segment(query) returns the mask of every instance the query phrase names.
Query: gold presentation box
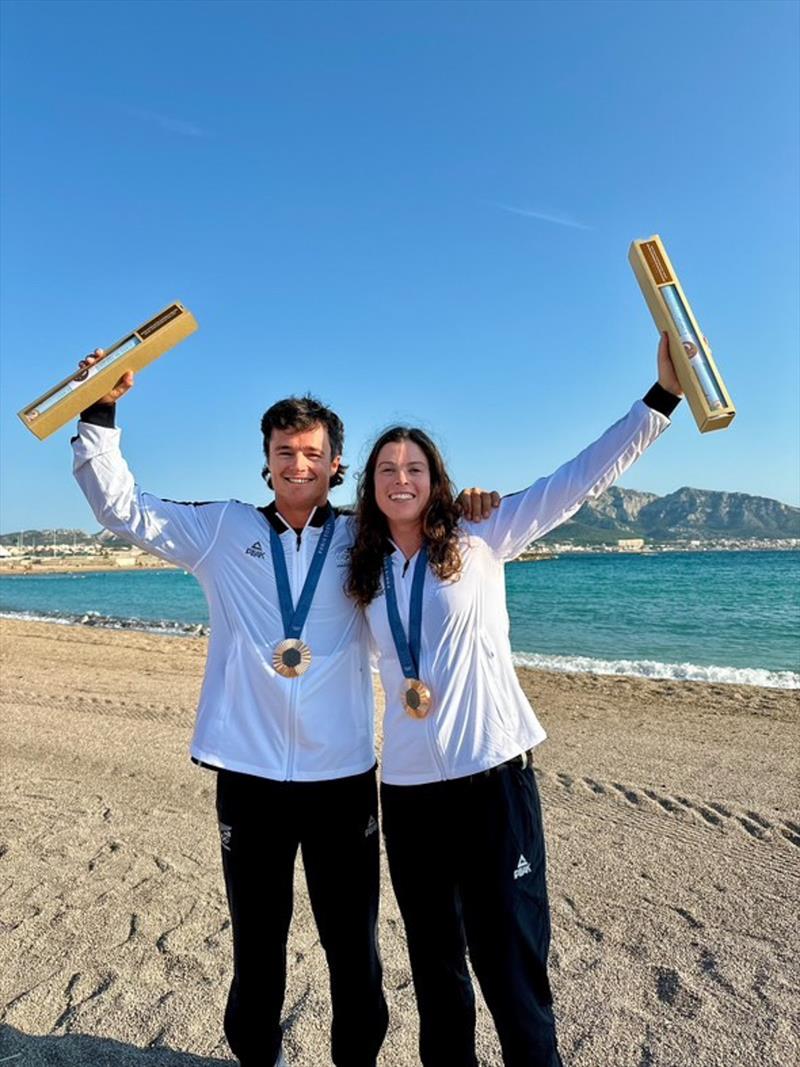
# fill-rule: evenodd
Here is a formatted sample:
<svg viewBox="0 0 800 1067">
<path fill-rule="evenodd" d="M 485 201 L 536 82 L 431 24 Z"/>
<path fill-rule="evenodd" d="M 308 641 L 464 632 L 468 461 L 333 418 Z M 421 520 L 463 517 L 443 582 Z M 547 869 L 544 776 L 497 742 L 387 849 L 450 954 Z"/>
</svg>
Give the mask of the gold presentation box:
<svg viewBox="0 0 800 1067">
<path fill-rule="evenodd" d="M 669 334 L 670 354 L 679 380 L 700 431 L 705 432 L 726 427 L 734 418 L 736 411 L 712 356 L 710 348 L 700 329 L 659 236 L 655 235 L 647 239 L 637 239 L 631 244 L 628 257 L 657 327 Z"/>
<path fill-rule="evenodd" d="M 122 375 L 128 371 L 139 371 L 197 330 L 198 325 L 192 313 L 179 302 L 174 302 L 105 351 L 95 364 L 78 374 L 72 373 L 18 413 L 22 421 L 40 440 L 44 439 L 110 391 Z"/>
</svg>

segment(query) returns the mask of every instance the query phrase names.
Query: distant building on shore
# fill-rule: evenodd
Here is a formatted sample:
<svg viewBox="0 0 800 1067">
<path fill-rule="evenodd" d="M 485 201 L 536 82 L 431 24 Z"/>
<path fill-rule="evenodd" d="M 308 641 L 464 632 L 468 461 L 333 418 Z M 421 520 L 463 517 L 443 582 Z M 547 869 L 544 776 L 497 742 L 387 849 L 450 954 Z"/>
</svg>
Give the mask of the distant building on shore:
<svg viewBox="0 0 800 1067">
<path fill-rule="evenodd" d="M 618 539 L 617 546 L 619 551 L 632 552 L 640 552 L 644 549 L 645 543 L 645 538 L 630 538 L 628 539 Z"/>
</svg>

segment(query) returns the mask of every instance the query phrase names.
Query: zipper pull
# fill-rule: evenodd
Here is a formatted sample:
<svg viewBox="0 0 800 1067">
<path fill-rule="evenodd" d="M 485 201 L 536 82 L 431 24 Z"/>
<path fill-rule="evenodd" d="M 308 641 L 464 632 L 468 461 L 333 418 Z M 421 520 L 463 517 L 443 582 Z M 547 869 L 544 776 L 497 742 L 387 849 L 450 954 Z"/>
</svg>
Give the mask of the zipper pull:
<svg viewBox="0 0 800 1067">
<path fill-rule="evenodd" d="M 296 535 L 296 550 L 299 551 L 301 547 L 301 533 L 298 532 Z"/>
<path fill-rule="evenodd" d="M 409 560 L 406 560 L 403 567 L 402 572 L 403 579 L 406 575 L 410 562 Z"/>
</svg>

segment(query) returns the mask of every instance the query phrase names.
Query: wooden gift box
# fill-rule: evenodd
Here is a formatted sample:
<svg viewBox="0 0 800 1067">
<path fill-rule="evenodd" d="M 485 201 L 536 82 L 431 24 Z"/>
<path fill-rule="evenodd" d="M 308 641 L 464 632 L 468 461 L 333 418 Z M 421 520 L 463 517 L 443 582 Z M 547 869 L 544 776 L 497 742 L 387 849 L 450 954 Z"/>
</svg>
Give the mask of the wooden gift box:
<svg viewBox="0 0 800 1067">
<path fill-rule="evenodd" d="M 198 329 L 198 325 L 192 313 L 178 302 L 174 302 L 105 351 L 103 356 L 90 368 L 77 374 L 73 372 L 18 413 L 24 424 L 40 439 L 44 439 L 110 391 L 122 375 L 128 371 L 139 371 Z"/>
<path fill-rule="evenodd" d="M 659 331 L 665 331 L 669 334 L 670 353 L 679 380 L 700 431 L 705 432 L 726 427 L 735 416 L 735 408 L 715 363 L 709 346 L 698 324 L 659 236 L 655 235 L 647 239 L 638 239 L 632 242 L 628 257 Z"/>
</svg>

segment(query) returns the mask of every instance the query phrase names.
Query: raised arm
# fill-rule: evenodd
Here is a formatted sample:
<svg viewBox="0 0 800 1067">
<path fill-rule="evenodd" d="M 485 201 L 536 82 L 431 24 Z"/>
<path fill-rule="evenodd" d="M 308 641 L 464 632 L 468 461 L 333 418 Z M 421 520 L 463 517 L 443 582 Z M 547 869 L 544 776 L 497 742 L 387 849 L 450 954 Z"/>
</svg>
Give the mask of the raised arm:
<svg viewBox="0 0 800 1067">
<path fill-rule="evenodd" d="M 550 475 L 539 479 L 524 491 L 504 497 L 499 507 L 487 521 L 478 524 L 464 523 L 470 532 L 486 541 L 501 560 L 510 560 L 522 553 L 529 543 L 544 536 L 571 517 L 587 499 L 596 498 L 622 475 L 669 424 L 669 417 L 680 399 L 680 388 L 669 357 L 668 346 L 663 336 L 659 346 L 659 379 L 642 400 L 636 401 L 626 416 L 615 423 L 598 439 Z"/>
<path fill-rule="evenodd" d="M 74 457 L 73 472 L 99 523 L 117 535 L 170 562 L 195 569 L 213 546 L 228 503 L 189 504 L 164 500 L 139 489 L 120 450 L 120 431 L 115 425 L 115 401 L 125 394 L 133 385 L 133 375 L 128 372 L 106 396 L 82 413 L 77 436 L 72 439 Z M 98 353 L 81 364 L 91 364 Z"/>
</svg>

